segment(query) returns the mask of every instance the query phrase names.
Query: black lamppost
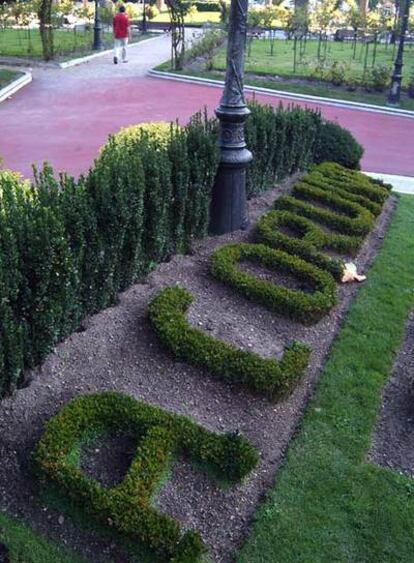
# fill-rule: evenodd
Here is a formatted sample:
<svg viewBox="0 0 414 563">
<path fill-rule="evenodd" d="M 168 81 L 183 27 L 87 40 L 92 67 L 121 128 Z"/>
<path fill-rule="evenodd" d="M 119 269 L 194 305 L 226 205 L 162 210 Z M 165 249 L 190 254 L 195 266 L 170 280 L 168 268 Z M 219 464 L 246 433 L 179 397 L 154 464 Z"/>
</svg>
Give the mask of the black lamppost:
<svg viewBox="0 0 414 563">
<path fill-rule="evenodd" d="M 216 114 L 220 122 L 220 134 L 219 138 L 220 156 L 220 162 L 213 190 L 210 214 L 210 233 L 215 234 L 221 234 L 248 227 L 246 194 L 246 169 L 252 158 L 252 154 L 246 147 L 244 131 L 245 121 L 250 112 L 246 105 L 243 88 L 244 63 L 246 40 L 246 25 L 248 5 L 248 0 L 231 0 L 229 23 L 226 76 L 223 94 Z"/>
<path fill-rule="evenodd" d="M 404 47 L 409 18 L 410 4 L 411 0 L 402 0 L 404 4 L 404 8 L 401 19 L 401 27 L 398 48 L 394 66 L 394 69 L 391 80 L 391 84 L 387 100 L 387 105 L 394 106 L 398 106 L 400 102 L 401 90 L 403 61 Z"/>
<path fill-rule="evenodd" d="M 102 24 L 100 19 L 99 8 L 99 0 L 95 0 L 95 10 L 94 29 L 93 50 L 100 50 L 103 48 L 102 39 Z"/>
<path fill-rule="evenodd" d="M 147 28 L 146 11 L 146 2 L 147 1 L 143 0 L 143 10 L 142 27 L 142 32 L 145 33 L 147 32 Z"/>
</svg>

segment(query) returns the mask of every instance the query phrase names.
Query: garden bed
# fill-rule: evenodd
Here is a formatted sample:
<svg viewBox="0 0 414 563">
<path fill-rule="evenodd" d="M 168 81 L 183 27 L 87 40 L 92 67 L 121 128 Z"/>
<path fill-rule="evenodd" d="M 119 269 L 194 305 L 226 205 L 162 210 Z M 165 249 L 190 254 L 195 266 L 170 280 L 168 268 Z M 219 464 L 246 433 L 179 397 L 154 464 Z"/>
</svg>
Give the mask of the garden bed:
<svg viewBox="0 0 414 563">
<path fill-rule="evenodd" d="M 8 85 L 15 80 L 21 76 L 22 76 L 22 73 L 4 69 L 0 69 L 0 89 L 1 89 Z"/>
<path fill-rule="evenodd" d="M 125 553 L 113 540 L 72 522 L 60 504 L 51 510 L 42 499 L 31 473 L 30 455 L 42 432 L 43 424 L 74 396 L 104 390 L 116 390 L 177 413 L 189 416 L 209 430 L 219 432 L 240 430 L 261 453 L 261 464 L 241 486 L 220 488 L 208 477 L 188 464 L 180 461 L 173 464 L 170 478 L 163 487 L 157 499 L 157 507 L 180 521 L 184 529 L 198 529 L 216 561 L 229 561 L 244 538 L 259 501 L 273 481 L 274 475 L 295 430 L 336 333 L 357 290 L 357 285 L 343 285 L 338 288 L 338 304 L 327 316 L 311 327 L 303 326 L 249 302 L 229 288 L 214 280 L 208 273 L 209 258 L 213 250 L 226 243 L 251 240 L 255 220 L 268 209 L 276 196 L 291 187 L 291 181 L 250 202 L 251 229 L 245 232 L 207 239 L 195 246 L 191 256 L 177 256 L 157 268 L 144 283 L 135 285 L 120 296 L 119 304 L 92 317 L 85 325 L 85 330 L 72 335 L 49 356 L 41 368 L 32 372 L 28 386 L 0 405 L 0 502 L 10 515 L 21 517 L 41 531 L 95 562 L 104 561 L 108 556 L 126 558 Z M 232 388 L 199 369 L 173 359 L 162 347 L 147 320 L 147 304 L 162 287 L 176 284 L 185 287 L 196 297 L 187 317 L 193 325 L 229 343 L 265 356 L 279 356 L 286 345 L 294 339 L 310 344 L 313 351 L 308 372 L 289 398 L 275 404 L 239 388 Z M 390 197 L 355 260 L 359 271 L 366 272 L 376 255 L 395 205 L 395 199 Z M 90 450 L 85 463 L 96 469 Z"/>
<path fill-rule="evenodd" d="M 373 442 L 373 447 L 371 453 L 372 460 L 382 466 L 393 469 L 414 477 L 414 347 L 414 310 L 407 321 L 405 338 L 395 362 L 393 371 L 387 384 L 384 389 L 382 406 Z"/>
</svg>

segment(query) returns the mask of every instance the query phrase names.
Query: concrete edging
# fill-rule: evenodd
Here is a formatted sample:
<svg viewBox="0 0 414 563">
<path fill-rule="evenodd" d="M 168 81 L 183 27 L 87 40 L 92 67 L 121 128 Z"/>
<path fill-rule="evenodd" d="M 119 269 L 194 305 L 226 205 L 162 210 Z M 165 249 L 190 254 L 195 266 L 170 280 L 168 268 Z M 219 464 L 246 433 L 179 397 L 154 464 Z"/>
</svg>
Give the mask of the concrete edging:
<svg viewBox="0 0 414 563">
<path fill-rule="evenodd" d="M 100 51 L 87 56 L 73 59 L 59 63 L 58 66 L 62 69 L 64 69 L 79 65 L 89 61 L 103 56 L 112 53 L 113 49 L 112 48 L 106 50 Z M 151 37 L 147 39 L 129 44 L 127 48 L 133 48 L 137 46 L 153 40 L 158 38 L 157 36 L 155 37 Z"/>
<path fill-rule="evenodd" d="M 314 103 L 349 109 L 402 117 L 414 119 L 414 111 L 404 110 L 396 108 L 389 108 L 367 104 L 343 100 L 339 100 L 305 94 L 300 94 L 265 88 L 245 85 L 244 88 L 246 92 L 260 93 L 271 96 L 284 98 L 299 101 L 308 101 Z M 222 88 L 225 81 L 204 78 L 178 74 L 151 69 L 148 74 L 154 77 L 190 83 L 207 85 Z"/>
<path fill-rule="evenodd" d="M 392 185 L 395 192 L 400 193 L 414 195 L 414 177 L 395 175 L 373 172 L 368 172 L 364 171 L 364 174 L 373 178 L 381 180 Z"/>
<path fill-rule="evenodd" d="M 4 101 L 28 84 L 32 81 L 32 73 L 28 71 L 17 71 L 19 72 L 23 72 L 23 76 L 21 76 L 4 87 L 5 88 L 0 89 L 0 103 Z"/>
</svg>

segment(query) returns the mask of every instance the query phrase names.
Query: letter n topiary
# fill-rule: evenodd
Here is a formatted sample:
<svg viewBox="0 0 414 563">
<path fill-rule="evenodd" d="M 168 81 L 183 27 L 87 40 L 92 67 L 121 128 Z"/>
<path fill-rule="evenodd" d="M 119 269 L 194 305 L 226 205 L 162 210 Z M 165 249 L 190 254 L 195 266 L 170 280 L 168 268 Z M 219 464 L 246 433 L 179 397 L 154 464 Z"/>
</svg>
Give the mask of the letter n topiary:
<svg viewBox="0 0 414 563">
<path fill-rule="evenodd" d="M 139 402 L 131 397 L 114 392 L 80 396 L 72 401 L 47 423 L 45 431 L 35 451 L 35 460 L 42 476 L 50 478 L 89 513 L 103 524 L 107 524 L 109 519 L 116 530 L 150 549 L 163 561 L 178 563 L 196 563 L 207 549 L 196 531 L 187 531 L 182 535 L 177 521 L 162 513 L 153 506 L 152 500 L 173 456 L 184 455 L 195 461 L 206 464 L 220 475 L 233 482 L 239 481 L 255 467 L 258 461 L 257 453 L 245 438 L 236 434 L 219 435 L 204 429 L 185 417 L 169 413 L 159 408 Z M 79 464 L 79 456 L 73 455 L 87 438 L 92 435 L 100 435 L 115 431 L 121 431 L 136 439 L 136 454 L 123 482 L 111 488 L 106 488 L 83 472 Z"/>
</svg>

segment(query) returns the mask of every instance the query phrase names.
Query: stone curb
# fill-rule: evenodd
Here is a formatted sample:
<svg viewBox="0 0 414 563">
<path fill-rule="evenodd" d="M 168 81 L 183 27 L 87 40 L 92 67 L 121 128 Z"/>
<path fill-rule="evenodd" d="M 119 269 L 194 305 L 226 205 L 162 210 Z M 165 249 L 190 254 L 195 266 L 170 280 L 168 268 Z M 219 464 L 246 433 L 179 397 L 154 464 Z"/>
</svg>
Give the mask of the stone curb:
<svg viewBox="0 0 414 563">
<path fill-rule="evenodd" d="M 102 56 L 113 53 L 113 48 L 105 50 L 87 56 L 73 59 L 59 63 L 58 66 L 62 69 L 64 69 L 79 65 L 89 61 Z M 158 38 L 156 35 L 155 37 L 151 37 L 147 39 L 129 44 L 127 48 L 133 48 L 137 46 L 153 40 Z"/>
<path fill-rule="evenodd" d="M 395 192 L 400 193 L 414 195 L 414 177 L 386 174 L 374 172 L 368 172 L 364 171 L 364 175 L 365 174 L 373 178 L 381 180 L 392 185 Z"/>
<path fill-rule="evenodd" d="M 266 88 L 244 85 L 245 92 L 261 93 L 266 95 L 300 101 L 307 101 L 319 104 L 343 108 L 395 116 L 414 119 L 414 111 L 404 110 L 396 108 L 389 108 L 349 101 L 333 99 L 304 94 L 299 94 Z M 154 77 L 190 83 L 199 84 L 223 88 L 224 81 L 171 73 L 152 69 L 148 74 Z"/>
<path fill-rule="evenodd" d="M 21 76 L 0 90 L 0 103 L 6 100 L 14 94 L 32 81 L 32 73 L 28 71 L 24 71 L 22 76 Z"/>
</svg>

